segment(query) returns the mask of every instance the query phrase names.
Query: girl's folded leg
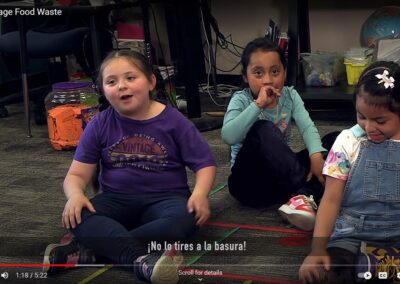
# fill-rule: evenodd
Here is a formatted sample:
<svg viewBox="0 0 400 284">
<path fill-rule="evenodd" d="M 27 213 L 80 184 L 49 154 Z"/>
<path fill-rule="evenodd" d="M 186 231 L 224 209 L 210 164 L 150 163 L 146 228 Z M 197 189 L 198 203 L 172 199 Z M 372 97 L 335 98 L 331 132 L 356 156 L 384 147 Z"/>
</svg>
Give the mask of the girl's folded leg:
<svg viewBox="0 0 400 284">
<path fill-rule="evenodd" d="M 194 214 L 188 212 L 187 207 L 187 197 L 167 194 L 163 194 L 150 197 L 146 200 L 141 217 L 141 221 L 142 225 L 130 231 L 132 237 L 146 244 L 148 248 L 152 247 L 151 243 L 154 242 L 156 247 L 161 247 L 161 251 L 150 251 L 135 260 L 135 272 L 138 278 L 147 281 L 154 283 L 176 283 L 179 278 L 179 268 L 183 261 L 183 257 L 179 247 L 174 246 L 177 241 L 181 244 L 190 243 L 190 238 L 197 230 L 196 222 Z M 165 242 L 171 245 L 171 249 L 166 249 Z"/>
<path fill-rule="evenodd" d="M 130 235 L 128 227 L 139 224 L 140 209 L 140 205 L 137 198 L 128 196 L 124 194 L 108 193 L 103 193 L 95 196 L 91 201 L 96 211 L 94 214 L 90 212 L 85 208 L 81 212 L 82 222 L 77 227 L 71 230 L 75 236 L 79 243 L 92 250 L 101 257 L 109 259 L 112 263 L 119 264 L 132 264 L 137 257 L 147 252 L 147 247 Z"/>
<path fill-rule="evenodd" d="M 172 195 L 168 193 L 166 194 L 159 194 L 152 196 L 148 196 L 144 202 L 142 209 L 140 220 L 141 225 L 130 231 L 130 235 L 136 239 L 147 241 L 151 240 L 156 241 L 174 242 L 189 239 L 197 230 L 196 221 L 194 213 L 189 213 L 187 207 L 188 196 Z"/>
<path fill-rule="evenodd" d="M 281 132 L 271 121 L 261 120 L 254 123 L 249 131 L 232 167 L 232 172 L 229 178 L 229 190 L 234 197 L 246 205 L 253 206 L 265 206 L 284 202 L 303 184 L 306 178 L 306 169 L 300 164 L 296 155 L 285 142 Z"/>
</svg>

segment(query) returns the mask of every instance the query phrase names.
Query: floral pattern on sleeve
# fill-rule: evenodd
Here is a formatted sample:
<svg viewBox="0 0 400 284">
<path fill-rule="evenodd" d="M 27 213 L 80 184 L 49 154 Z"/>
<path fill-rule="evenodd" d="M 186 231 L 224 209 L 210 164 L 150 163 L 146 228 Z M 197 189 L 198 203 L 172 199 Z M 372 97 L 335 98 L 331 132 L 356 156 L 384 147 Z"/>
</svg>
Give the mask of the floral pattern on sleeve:
<svg viewBox="0 0 400 284">
<path fill-rule="evenodd" d="M 347 155 L 343 152 L 335 152 L 334 149 L 331 149 L 325 162 L 323 173 L 327 175 L 338 179 L 347 180 L 349 174 L 350 168 L 350 163 L 346 156 Z"/>
<path fill-rule="evenodd" d="M 358 156 L 360 148 L 361 142 L 364 138 L 364 136 L 355 134 L 356 131 L 352 132 L 355 127 L 350 128 L 352 129 L 346 129 L 341 132 L 337 137 L 332 147 L 329 152 L 328 156 L 325 162 L 323 170 L 323 174 L 337 179 L 345 180 L 349 179 L 350 171 L 356 160 Z"/>
</svg>

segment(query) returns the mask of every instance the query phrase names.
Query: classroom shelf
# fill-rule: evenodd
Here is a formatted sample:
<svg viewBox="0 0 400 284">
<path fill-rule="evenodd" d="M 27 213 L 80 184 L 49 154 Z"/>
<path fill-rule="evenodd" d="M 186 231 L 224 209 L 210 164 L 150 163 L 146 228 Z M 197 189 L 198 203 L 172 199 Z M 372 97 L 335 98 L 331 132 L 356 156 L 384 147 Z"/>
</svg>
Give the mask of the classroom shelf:
<svg viewBox="0 0 400 284">
<path fill-rule="evenodd" d="M 301 85 L 296 86 L 296 90 L 297 90 L 304 101 L 311 100 L 324 101 L 328 101 L 341 102 L 339 101 L 347 102 L 352 101 L 353 97 L 354 90 L 354 86 L 350 86 L 346 84 L 340 84 L 333 87 L 313 87 L 299 86 Z"/>
</svg>

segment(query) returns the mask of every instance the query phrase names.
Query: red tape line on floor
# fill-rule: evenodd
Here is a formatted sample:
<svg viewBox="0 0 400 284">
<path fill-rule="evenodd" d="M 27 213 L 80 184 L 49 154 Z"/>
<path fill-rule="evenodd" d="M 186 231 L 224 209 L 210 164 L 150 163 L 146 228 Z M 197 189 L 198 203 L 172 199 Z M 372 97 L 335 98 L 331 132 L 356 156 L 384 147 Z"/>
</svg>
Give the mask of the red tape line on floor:
<svg viewBox="0 0 400 284">
<path fill-rule="evenodd" d="M 244 224 L 226 223 L 218 222 L 206 222 L 205 225 L 210 226 L 220 227 L 233 228 L 240 227 L 238 228 L 245 229 L 255 230 L 268 231 L 277 232 L 288 233 L 299 234 L 310 235 L 313 233 L 311 232 L 303 231 L 303 230 L 274 227 L 262 226 L 258 225 Z"/>
</svg>

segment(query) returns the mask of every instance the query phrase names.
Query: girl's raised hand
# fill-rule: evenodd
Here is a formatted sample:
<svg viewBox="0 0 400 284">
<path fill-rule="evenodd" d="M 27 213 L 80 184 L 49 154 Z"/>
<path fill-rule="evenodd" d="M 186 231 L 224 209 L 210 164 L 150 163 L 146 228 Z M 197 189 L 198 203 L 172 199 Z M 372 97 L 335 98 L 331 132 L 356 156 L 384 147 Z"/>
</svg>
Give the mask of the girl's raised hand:
<svg viewBox="0 0 400 284">
<path fill-rule="evenodd" d="M 94 213 L 96 211 L 95 210 L 92 204 L 86 196 L 82 193 L 77 193 L 73 195 L 67 201 L 62 214 L 62 221 L 63 227 L 68 228 L 66 229 L 74 228 L 81 223 L 81 216 L 82 208 L 86 207 L 89 211 Z"/>
<path fill-rule="evenodd" d="M 261 87 L 256 101 L 256 105 L 260 108 L 264 109 L 265 108 L 271 108 L 275 107 L 278 102 L 278 100 L 281 95 L 278 89 L 276 89 L 270 85 L 266 85 Z"/>
</svg>

